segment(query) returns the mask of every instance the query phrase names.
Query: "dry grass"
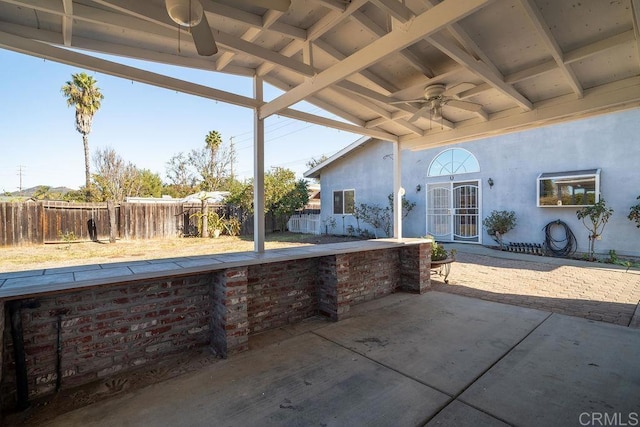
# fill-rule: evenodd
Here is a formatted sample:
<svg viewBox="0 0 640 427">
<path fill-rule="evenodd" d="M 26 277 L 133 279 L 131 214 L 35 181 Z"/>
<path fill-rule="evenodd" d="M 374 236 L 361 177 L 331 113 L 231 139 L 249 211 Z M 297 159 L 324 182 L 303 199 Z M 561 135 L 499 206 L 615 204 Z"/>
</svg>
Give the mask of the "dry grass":
<svg viewBox="0 0 640 427">
<path fill-rule="evenodd" d="M 0 272 L 17 271 L 68 266 L 141 260 L 192 256 L 216 253 L 253 251 L 253 238 L 222 236 L 216 239 L 184 238 L 147 240 L 120 240 L 113 244 L 101 242 L 91 242 L 15 247 L 0 247 Z M 266 236 L 265 248 L 269 249 L 344 241 L 351 239 L 345 237 L 317 236 L 289 233 L 273 233 Z"/>
</svg>

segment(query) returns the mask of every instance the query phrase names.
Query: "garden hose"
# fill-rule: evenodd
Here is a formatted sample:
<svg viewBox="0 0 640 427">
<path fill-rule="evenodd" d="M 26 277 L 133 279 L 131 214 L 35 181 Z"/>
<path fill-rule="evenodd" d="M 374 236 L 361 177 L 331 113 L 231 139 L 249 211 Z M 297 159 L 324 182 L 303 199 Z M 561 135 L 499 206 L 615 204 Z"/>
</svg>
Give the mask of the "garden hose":
<svg viewBox="0 0 640 427">
<path fill-rule="evenodd" d="M 577 242 L 575 236 L 567 224 L 560 220 L 556 220 L 549 223 L 543 228 L 545 232 L 545 249 L 547 253 L 557 257 L 568 257 L 575 253 L 577 246 Z M 555 239 L 552 235 L 553 227 L 563 227 L 565 235 L 564 239 Z"/>
</svg>

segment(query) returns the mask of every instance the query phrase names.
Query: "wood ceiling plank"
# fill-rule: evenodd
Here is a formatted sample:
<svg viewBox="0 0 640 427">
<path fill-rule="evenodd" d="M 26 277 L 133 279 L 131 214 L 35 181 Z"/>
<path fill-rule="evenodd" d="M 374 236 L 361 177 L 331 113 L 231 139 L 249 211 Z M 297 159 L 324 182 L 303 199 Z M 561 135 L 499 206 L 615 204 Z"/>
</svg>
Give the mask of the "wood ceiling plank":
<svg viewBox="0 0 640 427">
<path fill-rule="evenodd" d="M 275 23 L 279 17 L 281 17 L 284 13 L 279 11 L 269 10 L 263 18 L 263 24 L 262 28 L 250 27 L 240 38 L 248 42 L 253 42 L 263 34 L 265 30 Z M 228 65 L 230 64 L 236 54 L 233 52 L 224 52 L 216 62 L 216 71 L 222 71 Z"/>
<path fill-rule="evenodd" d="M 312 80 L 301 84 L 260 108 L 260 117 L 264 118 L 292 105 L 317 92 L 369 66 L 390 54 L 399 51 L 421 39 L 464 17 L 489 4 L 491 0 L 446 0 L 437 6 L 418 16 L 403 30 L 395 29 L 391 32 L 356 52 L 339 63 L 323 71 Z"/>
<path fill-rule="evenodd" d="M 476 60 L 470 55 L 464 51 L 456 44 L 451 41 L 440 34 L 434 34 L 428 38 L 432 44 L 469 70 L 498 90 L 510 98 L 518 105 L 529 112 L 533 108 L 531 102 L 510 85 L 504 82 L 504 76 L 498 75 L 485 64 Z"/>
<path fill-rule="evenodd" d="M 536 4 L 531 0 L 519 0 L 524 10 L 535 29 L 538 35 L 546 46 L 573 91 L 580 97 L 583 95 L 583 88 L 570 64 L 565 64 L 562 51 L 550 30 Z"/>
</svg>

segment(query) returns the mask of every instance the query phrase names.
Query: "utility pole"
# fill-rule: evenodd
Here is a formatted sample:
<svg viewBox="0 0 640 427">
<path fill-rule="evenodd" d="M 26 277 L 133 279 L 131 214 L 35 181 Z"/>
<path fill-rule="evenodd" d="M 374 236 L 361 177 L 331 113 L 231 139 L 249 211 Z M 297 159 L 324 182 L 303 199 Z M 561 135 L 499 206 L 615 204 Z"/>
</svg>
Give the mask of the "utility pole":
<svg viewBox="0 0 640 427">
<path fill-rule="evenodd" d="M 21 198 L 23 194 L 22 193 L 23 189 L 22 180 L 24 172 L 23 170 L 24 166 L 23 165 L 19 165 L 18 168 L 18 174 L 17 174 L 19 177 L 19 191 Z"/>
<path fill-rule="evenodd" d="M 235 153 L 234 143 L 233 141 L 234 137 L 232 135 L 230 138 L 230 162 L 231 164 L 230 169 L 231 179 L 233 182 L 234 178 L 234 173 Z"/>
</svg>

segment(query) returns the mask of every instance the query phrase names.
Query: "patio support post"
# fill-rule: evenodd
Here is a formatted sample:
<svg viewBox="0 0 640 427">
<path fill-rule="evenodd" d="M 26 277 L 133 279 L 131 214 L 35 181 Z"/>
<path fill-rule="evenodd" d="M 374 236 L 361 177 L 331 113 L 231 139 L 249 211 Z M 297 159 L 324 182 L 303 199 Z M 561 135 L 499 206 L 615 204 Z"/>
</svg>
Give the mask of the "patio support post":
<svg viewBox="0 0 640 427">
<path fill-rule="evenodd" d="M 393 205 L 393 237 L 396 239 L 402 239 L 402 200 L 404 193 L 401 183 L 401 157 L 400 142 L 393 142 L 393 184 L 394 188 L 393 192 L 394 196 Z"/>
<path fill-rule="evenodd" d="M 265 248 L 265 239 L 264 186 L 264 119 L 260 118 L 259 110 L 257 107 L 254 111 L 254 251 L 260 253 L 264 252 Z M 254 75 L 254 94 L 255 100 L 262 104 L 263 100 L 263 78 Z"/>
</svg>

